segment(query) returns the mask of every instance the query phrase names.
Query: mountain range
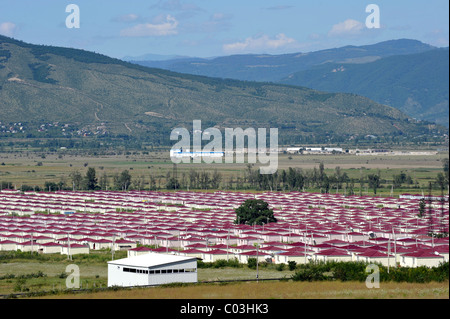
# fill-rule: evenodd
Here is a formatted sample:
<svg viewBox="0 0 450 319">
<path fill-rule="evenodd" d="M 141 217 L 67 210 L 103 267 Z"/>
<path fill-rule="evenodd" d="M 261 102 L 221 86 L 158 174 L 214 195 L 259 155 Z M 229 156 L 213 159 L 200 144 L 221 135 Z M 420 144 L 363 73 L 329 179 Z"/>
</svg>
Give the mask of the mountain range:
<svg viewBox="0 0 450 319">
<path fill-rule="evenodd" d="M 162 61 L 132 60 L 131 62 L 145 66 L 161 68 L 177 72 L 223 78 L 229 78 L 242 80 L 281 83 L 307 87 L 327 92 L 352 93 L 368 97 L 379 103 L 394 107 L 417 119 L 435 122 L 448 127 L 449 104 L 448 95 L 449 78 L 448 67 L 448 48 L 444 49 L 434 47 L 416 40 L 400 39 L 363 46 L 350 46 L 313 52 L 278 55 L 235 55 L 208 59 L 192 58 L 184 58 L 166 59 Z"/>
<path fill-rule="evenodd" d="M 369 135 L 388 140 L 430 136 L 443 129 L 424 122 L 417 122 L 395 108 L 377 103 L 360 95 L 344 93 L 327 93 L 303 87 L 281 84 L 234 80 L 178 73 L 166 70 L 146 67 L 92 52 L 75 49 L 50 46 L 34 45 L 0 35 L 0 124 L 19 123 L 29 128 L 26 137 L 40 137 L 35 129 L 53 122 L 62 125 L 65 138 L 75 134 L 111 136 L 126 138 L 131 137 L 157 144 L 174 144 L 169 141 L 171 129 L 178 127 L 189 127 L 193 120 L 202 120 L 205 128 L 215 126 L 219 128 L 245 127 L 275 127 L 280 129 L 280 143 L 318 143 L 346 141 Z"/>
</svg>

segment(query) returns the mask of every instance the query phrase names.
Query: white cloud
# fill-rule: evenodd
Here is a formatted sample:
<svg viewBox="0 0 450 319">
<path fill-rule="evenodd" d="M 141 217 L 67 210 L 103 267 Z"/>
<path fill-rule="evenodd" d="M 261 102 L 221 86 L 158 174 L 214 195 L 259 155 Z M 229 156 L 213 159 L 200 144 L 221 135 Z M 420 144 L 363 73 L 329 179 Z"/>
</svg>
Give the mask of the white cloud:
<svg viewBox="0 0 450 319">
<path fill-rule="evenodd" d="M 124 37 L 138 37 L 161 36 L 166 36 L 178 34 L 177 26 L 178 28 L 178 22 L 175 18 L 170 15 L 168 15 L 165 20 L 158 24 L 153 24 L 149 23 L 139 24 L 133 27 L 121 30 L 120 35 Z"/>
<path fill-rule="evenodd" d="M 256 38 L 250 37 L 241 42 L 237 42 L 223 45 L 224 52 L 233 53 L 256 52 L 260 52 L 266 50 L 274 51 L 282 49 L 287 49 L 294 48 L 298 47 L 298 43 L 295 39 L 287 37 L 285 34 L 281 33 L 272 38 L 266 35 L 261 36 Z"/>
<path fill-rule="evenodd" d="M 4 35 L 5 36 L 9 36 L 9 37 L 13 36 L 17 28 L 17 27 L 14 23 L 10 22 L 5 22 L 0 24 L 0 34 Z"/>
<path fill-rule="evenodd" d="M 364 24 L 356 20 L 350 19 L 348 19 L 345 21 L 334 25 L 330 31 L 329 30 L 328 36 L 333 37 L 340 37 L 353 36 L 362 34 L 363 30 L 364 30 L 365 26 Z"/>
<path fill-rule="evenodd" d="M 118 22 L 125 23 L 135 22 L 137 20 L 141 18 L 137 15 L 132 13 L 131 14 L 127 14 L 119 16 L 113 19 L 114 22 Z"/>
</svg>

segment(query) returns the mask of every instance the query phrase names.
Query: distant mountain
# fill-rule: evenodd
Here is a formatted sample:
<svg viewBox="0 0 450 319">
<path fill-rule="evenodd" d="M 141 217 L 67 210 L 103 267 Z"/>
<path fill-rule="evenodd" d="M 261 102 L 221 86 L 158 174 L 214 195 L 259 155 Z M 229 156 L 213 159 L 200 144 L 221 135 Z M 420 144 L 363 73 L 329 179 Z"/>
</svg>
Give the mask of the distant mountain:
<svg viewBox="0 0 450 319">
<path fill-rule="evenodd" d="M 374 62 L 362 64 L 330 63 L 314 67 L 308 70 L 294 73 L 280 82 L 287 84 L 303 86 L 323 91 L 332 92 L 354 93 L 365 96 L 379 103 L 392 106 L 418 119 L 439 123 L 448 127 L 449 123 L 449 48 L 437 49 L 417 54 L 401 55 L 383 58 Z"/>
<path fill-rule="evenodd" d="M 214 77 L 236 79 L 249 81 L 272 82 L 277 82 L 295 72 L 306 70 L 312 67 L 326 63 L 363 63 L 372 62 L 384 57 L 399 55 L 419 53 L 434 49 L 434 47 L 415 40 L 401 39 L 399 40 L 393 40 L 365 46 L 350 46 L 313 52 L 278 55 L 251 54 L 245 55 L 236 55 L 220 57 L 209 59 L 196 58 L 165 60 L 166 61 L 154 61 L 133 59 L 133 63 L 149 67 L 161 68 L 176 72 Z"/>
<path fill-rule="evenodd" d="M 448 127 L 448 55 L 446 60 L 444 51 L 439 55 L 439 59 L 435 59 L 435 54 L 420 54 L 436 50 L 437 48 L 416 40 L 400 39 L 363 46 L 350 46 L 313 52 L 278 55 L 237 55 L 221 57 L 211 59 L 191 58 L 160 61 L 131 61 L 137 64 L 149 67 L 160 68 L 183 73 L 252 81 L 271 82 L 302 86 L 330 92 L 354 93 L 366 96 L 380 103 L 392 106 L 415 118 L 439 123 Z M 347 70 L 344 75 L 338 73 L 323 79 L 322 75 L 340 67 L 340 64 L 345 65 Z M 369 72 L 377 75 L 367 82 L 363 72 Z M 350 70 L 361 74 L 355 77 Z M 396 60 L 401 64 L 394 67 Z M 436 82 L 437 77 L 441 80 Z M 410 59 L 405 57 L 411 55 Z"/>
<path fill-rule="evenodd" d="M 186 59 L 190 58 L 186 56 L 170 55 L 166 55 L 150 54 L 146 54 L 144 55 L 138 56 L 132 57 L 134 56 L 125 56 L 122 60 L 129 62 L 138 61 L 157 61 L 162 62 L 160 61 L 178 60 L 182 59 Z"/>
<path fill-rule="evenodd" d="M 435 134 L 435 130 L 426 123 L 417 123 L 397 109 L 379 104 L 367 98 L 353 94 L 325 93 L 306 88 L 277 84 L 228 80 L 175 73 L 170 71 L 145 67 L 83 50 L 29 44 L 0 35 L 0 124 L 17 123 L 29 128 L 26 137 L 56 137 L 58 132 L 68 138 L 72 134 L 112 136 L 124 139 L 132 137 L 155 144 L 174 144 L 169 140 L 171 129 L 178 127 L 189 127 L 193 120 L 202 120 L 205 127 L 275 127 L 280 129 L 280 143 L 344 141 L 371 135 L 388 140 L 410 138 Z M 53 127 L 41 136 L 35 128 Z M 55 129 L 55 122 L 65 128 Z"/>
</svg>

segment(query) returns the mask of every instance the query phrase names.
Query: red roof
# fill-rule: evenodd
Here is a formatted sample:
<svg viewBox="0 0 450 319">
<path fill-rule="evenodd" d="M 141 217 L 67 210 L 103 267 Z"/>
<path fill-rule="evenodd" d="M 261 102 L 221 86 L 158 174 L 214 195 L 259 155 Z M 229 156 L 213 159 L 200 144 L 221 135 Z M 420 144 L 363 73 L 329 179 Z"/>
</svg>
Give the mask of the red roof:
<svg viewBox="0 0 450 319">
<path fill-rule="evenodd" d="M 205 252 L 197 249 L 187 249 L 179 252 L 182 253 L 188 253 L 186 254 L 193 253 L 203 253 Z"/>
<path fill-rule="evenodd" d="M 327 249 L 329 250 L 324 250 L 317 253 L 316 254 L 316 255 L 331 256 L 350 256 L 345 250 L 337 249 Z"/>
<path fill-rule="evenodd" d="M 62 246 L 62 245 L 55 242 L 49 242 L 47 243 L 39 244 L 39 246 Z"/>
<path fill-rule="evenodd" d="M 5 241 L 0 241 L 0 244 L 19 244 L 17 242 L 9 240 L 3 240 Z"/>
<path fill-rule="evenodd" d="M 358 254 L 359 256 L 368 257 L 375 257 L 388 258 L 388 255 L 379 251 L 371 249 L 368 249 L 364 252 L 362 252 Z M 392 258 L 392 255 L 391 256 Z"/>
<path fill-rule="evenodd" d="M 421 258 L 444 258 L 444 257 L 429 250 L 420 250 L 418 251 L 404 254 L 403 256 Z"/>
<path fill-rule="evenodd" d="M 151 251 L 153 250 L 147 247 L 141 246 L 142 247 L 138 247 L 131 249 L 129 250 L 131 251 Z"/>
<path fill-rule="evenodd" d="M 288 256 L 305 256 L 305 252 L 300 250 L 289 250 L 291 251 L 287 251 L 279 254 L 279 255 Z"/>
<path fill-rule="evenodd" d="M 212 250 L 207 252 L 203 252 L 206 254 L 221 255 L 231 254 L 229 253 L 231 252 L 226 253 L 228 252 L 223 250 L 217 249 Z"/>
</svg>

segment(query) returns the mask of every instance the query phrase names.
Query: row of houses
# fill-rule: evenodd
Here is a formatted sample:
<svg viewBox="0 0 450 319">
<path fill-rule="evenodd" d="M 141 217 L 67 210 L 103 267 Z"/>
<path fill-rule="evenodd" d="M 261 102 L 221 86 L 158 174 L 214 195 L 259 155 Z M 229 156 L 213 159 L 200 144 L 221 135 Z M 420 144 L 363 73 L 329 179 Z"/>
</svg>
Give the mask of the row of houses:
<svg viewBox="0 0 450 319">
<path fill-rule="evenodd" d="M 181 191 L 177 192 L 75 192 L 23 193 L 11 190 L 2 190 L 0 194 L 0 250 L 36 251 L 42 253 L 77 254 L 102 249 L 128 250 L 130 255 L 151 252 L 201 258 L 205 261 L 235 258 L 244 264 L 252 257 L 274 263 L 305 262 L 312 260 L 378 260 L 382 263 L 417 266 L 422 265 L 432 266 L 448 260 L 448 239 L 430 238 L 429 233 L 448 233 L 448 205 L 437 204 L 428 206 L 425 217 L 419 218 L 419 200 L 415 198 L 392 198 L 292 192 L 286 193 L 267 192 L 258 194 L 239 192 L 223 192 L 205 193 Z M 234 209 L 250 198 L 264 199 L 273 208 L 278 222 L 264 225 L 236 225 Z M 144 249 L 138 246 L 153 247 Z"/>
</svg>

